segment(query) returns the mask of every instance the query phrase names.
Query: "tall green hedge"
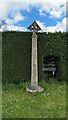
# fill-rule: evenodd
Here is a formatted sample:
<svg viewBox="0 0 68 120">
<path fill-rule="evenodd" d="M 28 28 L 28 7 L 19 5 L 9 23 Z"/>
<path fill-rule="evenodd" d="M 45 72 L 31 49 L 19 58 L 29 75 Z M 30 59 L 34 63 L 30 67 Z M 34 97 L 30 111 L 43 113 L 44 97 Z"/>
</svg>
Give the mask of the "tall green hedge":
<svg viewBox="0 0 68 120">
<path fill-rule="evenodd" d="M 31 38 L 32 33 L 30 32 L 3 32 L 2 35 L 2 72 L 3 70 L 2 75 L 3 73 L 2 78 L 3 83 L 10 82 L 8 83 L 15 82 L 17 83 L 23 81 L 27 81 L 31 79 L 30 77 L 31 75 L 31 41 L 32 43 Z M 46 79 L 46 78 L 43 72 L 43 57 L 47 55 L 55 55 L 60 57 L 59 66 L 59 68 L 57 76 L 56 76 L 58 80 L 65 80 L 66 78 L 66 34 L 68 33 L 64 33 L 58 32 L 60 33 L 55 32 L 57 33 L 37 33 L 38 35 L 38 60 L 39 76 L 39 80 L 41 80 Z"/>
</svg>

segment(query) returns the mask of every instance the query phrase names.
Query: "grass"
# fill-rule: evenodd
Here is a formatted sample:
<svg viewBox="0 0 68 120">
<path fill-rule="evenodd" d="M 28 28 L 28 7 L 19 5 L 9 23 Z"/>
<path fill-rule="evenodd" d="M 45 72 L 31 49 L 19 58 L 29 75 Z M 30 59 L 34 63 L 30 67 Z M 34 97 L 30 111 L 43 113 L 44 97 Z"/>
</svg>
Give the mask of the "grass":
<svg viewBox="0 0 68 120">
<path fill-rule="evenodd" d="M 32 93 L 26 92 L 25 87 L 29 85 L 29 83 L 25 83 L 24 86 L 22 83 L 18 85 L 11 84 L 9 85 L 7 84 L 3 86 L 3 98 L 2 107 L 3 105 L 2 110 L 2 117 L 5 118 L 62 118 L 66 117 L 66 83 L 64 82 L 60 82 L 52 80 L 51 82 L 51 79 L 49 83 L 48 83 L 44 81 L 40 82 L 39 85 L 42 85 L 44 87 L 44 91 L 41 93 Z"/>
<path fill-rule="evenodd" d="M 2 85 L 0 81 L 0 120 L 2 117 Z"/>
</svg>

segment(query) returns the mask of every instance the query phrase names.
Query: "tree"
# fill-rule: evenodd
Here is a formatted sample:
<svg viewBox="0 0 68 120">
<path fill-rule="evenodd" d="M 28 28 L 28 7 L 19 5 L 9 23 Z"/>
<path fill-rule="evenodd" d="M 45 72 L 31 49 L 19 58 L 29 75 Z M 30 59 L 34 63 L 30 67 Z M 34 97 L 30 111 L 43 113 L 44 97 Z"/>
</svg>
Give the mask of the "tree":
<svg viewBox="0 0 68 120">
<path fill-rule="evenodd" d="M 6 20 L 2 20 L 1 24 L 0 25 L 0 29 L 1 27 L 3 31 L 7 31 L 7 29 Z"/>
</svg>

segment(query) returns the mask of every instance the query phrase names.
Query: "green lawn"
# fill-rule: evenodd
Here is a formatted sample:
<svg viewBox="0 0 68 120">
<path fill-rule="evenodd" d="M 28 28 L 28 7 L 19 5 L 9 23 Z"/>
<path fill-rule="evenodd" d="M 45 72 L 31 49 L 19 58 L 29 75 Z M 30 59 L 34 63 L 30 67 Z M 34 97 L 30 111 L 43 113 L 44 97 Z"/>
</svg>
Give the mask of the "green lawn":
<svg viewBox="0 0 68 120">
<path fill-rule="evenodd" d="M 25 91 L 25 87 L 28 86 L 29 83 L 25 83 L 24 86 L 22 83 L 18 85 L 12 85 L 14 84 L 8 85 L 7 83 L 4 87 L 3 85 L 3 94 L 2 107 L 3 105 L 2 112 L 2 117 L 5 118 L 62 118 L 66 117 L 66 84 L 65 82 L 61 82 L 55 81 L 53 79 L 52 83 L 51 81 L 48 83 L 44 81 L 40 82 L 41 83 L 38 83 L 44 87 L 44 91 L 41 93 L 30 93 Z"/>
</svg>

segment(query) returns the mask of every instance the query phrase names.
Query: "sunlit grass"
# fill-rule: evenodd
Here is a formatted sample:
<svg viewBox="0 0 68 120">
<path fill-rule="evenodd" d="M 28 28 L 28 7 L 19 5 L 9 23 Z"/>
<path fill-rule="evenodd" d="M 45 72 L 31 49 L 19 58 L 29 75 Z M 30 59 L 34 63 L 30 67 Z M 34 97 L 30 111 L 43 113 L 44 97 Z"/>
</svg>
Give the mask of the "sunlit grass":
<svg viewBox="0 0 68 120">
<path fill-rule="evenodd" d="M 44 81 L 40 82 L 39 84 L 44 87 L 44 91 L 41 93 L 32 93 L 34 94 L 27 92 L 26 93 L 25 87 L 29 85 L 29 83 L 25 83 L 24 86 L 22 83 L 18 85 L 13 85 L 15 84 L 10 85 L 6 84 L 7 85 L 3 86 L 3 118 L 62 118 L 66 117 L 66 83 L 64 82 L 60 82 L 56 81 L 52 80 L 54 81 L 48 83 Z"/>
</svg>

